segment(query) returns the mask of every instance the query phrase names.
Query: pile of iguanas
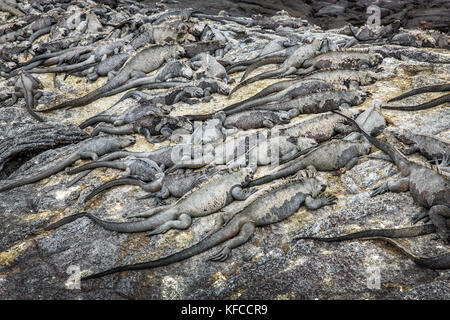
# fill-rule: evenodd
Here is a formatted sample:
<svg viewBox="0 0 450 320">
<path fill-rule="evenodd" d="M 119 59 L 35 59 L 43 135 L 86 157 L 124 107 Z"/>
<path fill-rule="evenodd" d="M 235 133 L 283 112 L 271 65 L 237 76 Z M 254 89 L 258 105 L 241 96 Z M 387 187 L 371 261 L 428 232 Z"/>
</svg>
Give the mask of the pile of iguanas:
<svg viewBox="0 0 450 320">
<path fill-rule="evenodd" d="M 189 228 L 193 219 L 216 213 L 235 201 L 242 201 L 242 207 L 198 244 L 158 260 L 122 266 L 87 276 L 84 280 L 122 271 L 155 268 L 183 260 L 222 244 L 210 260 L 224 261 L 234 248 L 248 241 L 256 228 L 279 222 L 294 214 L 302 205 L 311 210 L 334 204 L 337 197 L 323 194 L 328 184 L 315 174 L 321 171 L 349 170 L 375 147 L 384 152 L 400 171 L 402 178 L 388 181 L 373 190 L 371 196 L 389 192 L 409 192 L 423 213 L 413 217 L 414 223 L 424 219 L 432 223 L 400 229 L 370 230 L 332 238 L 302 236 L 295 239 L 329 241 L 360 239 L 382 239 L 394 245 L 420 265 L 434 269 L 450 268 L 450 254 L 432 258 L 417 257 L 391 238 L 418 236 L 434 232 L 447 244 L 450 240 L 450 187 L 448 177 L 438 170 L 450 166 L 450 143 L 433 137 L 398 130 L 394 135 L 410 148 L 400 151 L 386 142 L 375 138 L 387 125 L 377 100 L 363 112 L 353 106 L 361 105 L 370 94 L 364 87 L 375 83 L 383 70 L 380 65 L 386 57 L 395 58 L 396 50 L 377 52 L 372 47 L 348 48 L 356 42 L 346 38 L 330 39 L 318 33 L 311 37 L 304 37 L 295 32 L 258 38 L 262 30 L 242 33 L 233 24 L 258 24 L 251 19 L 209 15 L 191 10 L 153 10 L 138 3 L 120 2 L 116 9 L 101 4 L 74 2 L 69 5 L 48 0 L 22 7 L 0 7 L 16 17 L 0 28 L 0 44 L 1 76 L 9 81 L 10 89 L 0 96 L 0 102 L 5 109 L 20 107 L 22 96 L 29 115 L 39 122 L 52 122 L 69 109 L 90 107 L 97 100 L 127 91 L 117 102 L 100 113 L 83 121 L 79 126 L 73 152 L 39 172 L 0 181 L 1 193 L 48 178 L 62 171 L 69 175 L 80 174 L 67 184 L 73 187 L 92 171 L 102 167 L 124 170 L 120 176 L 90 190 L 84 203 L 120 184 L 138 186 L 149 194 L 139 198 L 179 198 L 174 202 L 127 214 L 127 222 L 105 221 L 89 211 L 78 212 L 48 226 L 50 230 L 84 217 L 109 230 L 117 232 L 149 232 L 148 236 Z M 89 93 L 68 98 L 46 91 L 38 77 L 44 73 L 54 74 L 54 88 L 60 87 L 68 76 L 82 77 L 88 82 L 107 75 L 107 82 Z M 272 78 L 272 82 L 243 100 L 218 108 L 214 112 L 174 115 L 180 104 L 213 104 L 216 94 L 232 96 L 241 88 Z M 447 94 L 422 105 L 401 107 L 382 106 L 386 109 L 415 111 L 427 109 L 450 102 Z M 136 142 L 135 134 L 142 134 L 150 144 L 169 143 L 152 150 L 130 151 L 124 150 Z M 239 51 L 242 38 L 259 40 L 259 55 L 249 57 Z M 418 88 L 401 95 L 389 102 L 426 92 L 444 92 L 449 90 L 449 84 Z M 418 151 L 429 160 L 437 162 L 438 168 L 416 164 L 404 156 Z M 9 150 L 6 142 L 0 159 L 9 159 L 21 150 L 32 153 L 32 147 Z M 252 178 L 259 166 L 273 165 L 275 160 L 279 162 L 269 173 L 256 179 Z M 303 26 L 293 19 L 276 22 L 293 31 Z M 42 152 L 57 144 L 39 142 L 35 136 L 34 148 Z M 240 82 L 231 89 L 234 79 L 231 74 L 244 71 Z M 134 104 L 124 110 L 117 107 L 130 98 Z M 277 65 L 275 69 L 253 75 L 259 68 Z M 87 163 L 73 168 L 79 159 L 93 159 Z M 23 53 L 24 61 L 16 60 Z"/>
</svg>

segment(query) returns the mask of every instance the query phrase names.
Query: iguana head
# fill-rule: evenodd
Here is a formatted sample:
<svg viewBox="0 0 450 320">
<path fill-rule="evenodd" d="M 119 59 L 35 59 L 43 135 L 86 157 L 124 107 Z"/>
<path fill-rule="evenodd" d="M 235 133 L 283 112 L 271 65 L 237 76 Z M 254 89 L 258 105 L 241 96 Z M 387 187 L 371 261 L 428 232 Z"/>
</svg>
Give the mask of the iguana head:
<svg viewBox="0 0 450 320">
<path fill-rule="evenodd" d="M 124 148 L 129 146 L 135 144 L 136 140 L 137 139 L 133 136 L 120 136 L 119 139 L 119 144 L 121 148 Z"/>
<path fill-rule="evenodd" d="M 305 187 L 309 192 L 310 195 L 314 198 L 315 198 L 325 191 L 327 187 L 326 183 L 320 178 L 316 176 L 317 172 L 317 171 L 314 166 L 309 165 L 305 170 L 300 170 L 299 175 L 303 177 Z"/>
<path fill-rule="evenodd" d="M 393 134 L 397 140 L 407 145 L 410 145 L 414 143 L 415 142 L 410 139 L 412 132 L 406 129 L 405 129 L 394 132 Z"/>
</svg>

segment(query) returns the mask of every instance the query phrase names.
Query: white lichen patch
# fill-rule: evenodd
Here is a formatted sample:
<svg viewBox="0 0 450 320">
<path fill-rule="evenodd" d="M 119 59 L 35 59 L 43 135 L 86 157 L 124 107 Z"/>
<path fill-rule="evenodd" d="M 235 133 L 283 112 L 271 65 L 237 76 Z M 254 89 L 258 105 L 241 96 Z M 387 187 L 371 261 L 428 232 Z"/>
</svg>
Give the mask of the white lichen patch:
<svg viewBox="0 0 450 320">
<path fill-rule="evenodd" d="M 184 295 L 183 279 L 184 278 L 175 276 L 175 277 L 170 276 L 166 276 L 162 279 L 161 284 L 161 293 L 162 299 L 167 300 L 183 299 Z"/>
</svg>

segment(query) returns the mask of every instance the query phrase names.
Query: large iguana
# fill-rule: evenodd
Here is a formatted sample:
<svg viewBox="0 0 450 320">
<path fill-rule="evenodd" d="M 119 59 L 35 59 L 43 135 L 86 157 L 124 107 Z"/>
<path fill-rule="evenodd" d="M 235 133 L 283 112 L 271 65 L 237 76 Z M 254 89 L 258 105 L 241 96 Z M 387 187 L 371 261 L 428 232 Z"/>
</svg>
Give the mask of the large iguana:
<svg viewBox="0 0 450 320">
<path fill-rule="evenodd" d="M 231 219 L 219 229 L 195 245 L 179 252 L 158 260 L 118 267 L 82 278 L 82 280 L 86 280 L 101 277 L 106 275 L 129 270 L 138 270 L 154 268 L 167 265 L 178 262 L 199 254 L 220 244 L 226 242 L 217 252 L 210 257 L 210 260 L 217 261 L 224 261 L 229 257 L 231 250 L 243 244 L 248 241 L 254 232 L 256 227 L 261 227 L 282 221 L 295 213 L 303 205 L 312 210 L 320 208 L 327 205 L 331 205 L 335 203 L 336 197 L 332 196 L 318 196 L 326 189 L 326 185 L 313 175 L 316 173 L 314 168 L 310 168 L 309 172 L 305 171 L 304 177 L 284 181 L 282 185 L 264 191 L 251 202 L 245 208 L 233 215 Z"/>
<path fill-rule="evenodd" d="M 396 192 L 404 192 L 409 190 L 411 195 L 416 203 L 421 207 L 425 209 L 427 213 L 417 215 L 412 219 L 415 223 L 428 215 L 436 228 L 437 233 L 444 242 L 450 242 L 450 232 L 446 225 L 446 218 L 450 217 L 450 180 L 436 171 L 427 167 L 420 165 L 410 161 L 396 149 L 388 143 L 380 140 L 371 136 L 361 129 L 357 123 L 352 119 L 336 111 L 332 111 L 346 118 L 352 123 L 356 125 L 359 130 L 370 143 L 384 152 L 390 157 L 401 173 L 402 178 L 385 182 L 372 191 L 371 196 L 379 195 L 389 191 Z"/>
<path fill-rule="evenodd" d="M 100 219 L 91 213 L 85 212 L 79 213 L 62 219 L 54 224 L 57 227 L 75 220 L 81 217 L 87 216 L 101 226 L 109 230 L 120 232 L 140 232 L 152 230 L 149 235 L 164 233 L 171 229 L 187 229 L 191 224 L 192 217 L 200 217 L 208 215 L 218 211 L 230 203 L 233 199 L 240 200 L 245 200 L 254 190 L 241 190 L 250 180 L 253 174 L 253 169 L 246 167 L 236 171 L 226 174 L 220 173 L 201 184 L 196 188 L 192 190 L 173 204 L 164 206 L 160 206 L 140 213 L 127 215 L 130 217 L 150 217 L 144 220 L 132 222 L 115 222 L 105 221 Z"/>
</svg>

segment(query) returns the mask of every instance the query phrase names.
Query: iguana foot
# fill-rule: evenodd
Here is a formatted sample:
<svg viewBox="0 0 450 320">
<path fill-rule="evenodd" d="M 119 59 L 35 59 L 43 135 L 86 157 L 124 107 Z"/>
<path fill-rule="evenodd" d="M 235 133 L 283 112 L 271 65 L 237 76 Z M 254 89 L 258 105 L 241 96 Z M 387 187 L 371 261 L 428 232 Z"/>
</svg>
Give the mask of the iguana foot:
<svg viewBox="0 0 450 320">
<path fill-rule="evenodd" d="M 370 197 L 374 197 L 378 195 L 380 195 L 387 192 L 389 190 L 388 185 L 387 183 L 384 183 L 379 186 L 371 190 L 370 195 Z"/>
<path fill-rule="evenodd" d="M 208 260 L 213 261 L 223 262 L 224 261 L 228 258 L 231 252 L 231 249 L 226 246 L 225 246 L 216 253 L 210 256 Z"/>
</svg>

